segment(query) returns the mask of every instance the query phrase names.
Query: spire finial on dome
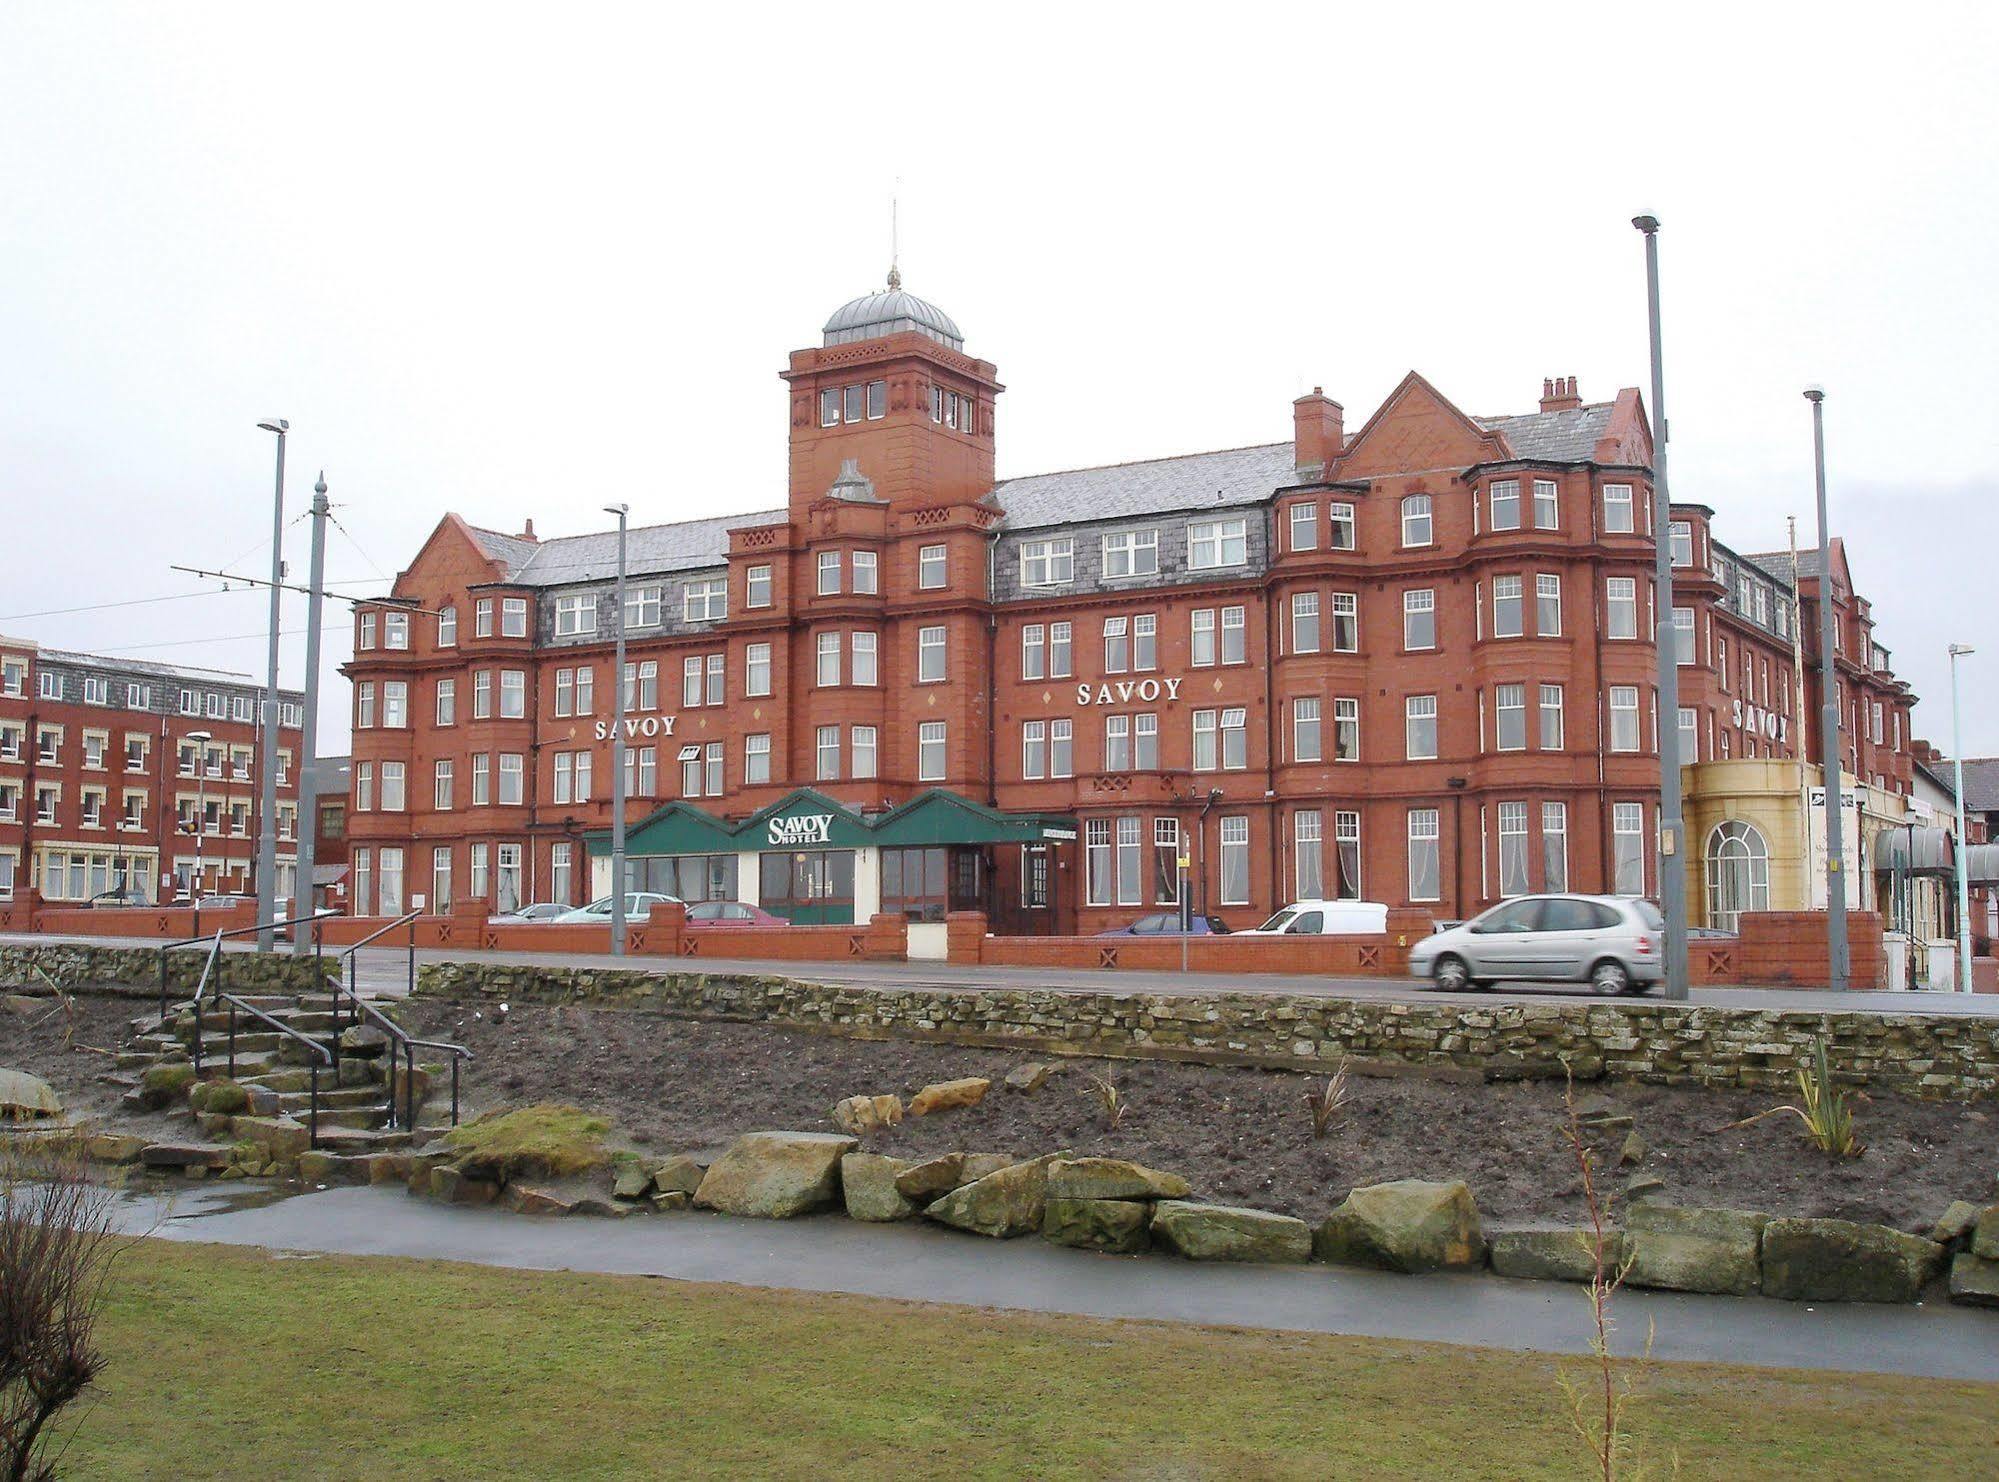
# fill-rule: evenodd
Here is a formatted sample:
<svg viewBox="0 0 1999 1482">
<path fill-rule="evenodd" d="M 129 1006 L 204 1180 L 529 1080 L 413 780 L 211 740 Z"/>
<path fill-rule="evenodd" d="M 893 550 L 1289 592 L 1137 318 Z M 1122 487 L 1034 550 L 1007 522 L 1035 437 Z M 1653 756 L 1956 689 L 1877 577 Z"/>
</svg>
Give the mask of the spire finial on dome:
<svg viewBox="0 0 1999 1482">
<path fill-rule="evenodd" d="M 898 176 L 896 193 L 892 193 L 891 204 L 891 266 L 887 279 L 887 286 L 890 291 L 900 290 L 901 282 L 899 270 L 899 190 L 900 180 Z"/>
<path fill-rule="evenodd" d="M 887 287 L 891 290 L 899 290 L 901 286 L 901 279 L 898 267 L 892 263 L 891 267 L 887 276 Z"/>
</svg>

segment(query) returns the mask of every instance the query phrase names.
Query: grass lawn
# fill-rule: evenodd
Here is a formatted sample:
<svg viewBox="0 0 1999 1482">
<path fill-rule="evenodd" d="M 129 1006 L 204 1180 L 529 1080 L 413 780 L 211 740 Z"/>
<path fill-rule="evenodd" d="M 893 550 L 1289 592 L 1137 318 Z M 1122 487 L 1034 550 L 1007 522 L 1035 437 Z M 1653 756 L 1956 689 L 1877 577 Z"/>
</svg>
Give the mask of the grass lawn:
<svg viewBox="0 0 1999 1482">
<path fill-rule="evenodd" d="M 111 1363 L 63 1465 L 64 1477 L 506 1478 L 888 1476 L 1194 1478 L 1288 1477 L 1575 1478 L 1589 1473 L 1549 1358 L 1422 1344 L 1014 1314 L 610 1276 L 536 1273 L 380 1258 L 284 1257 L 246 1249 L 145 1241 L 120 1260 L 100 1333 Z M 1989 1477 L 1999 1471 L 1999 1385 L 1663 1364 L 1647 1371 L 1633 1426 L 1661 1476 L 1675 1451 L 1685 1477 Z"/>
</svg>

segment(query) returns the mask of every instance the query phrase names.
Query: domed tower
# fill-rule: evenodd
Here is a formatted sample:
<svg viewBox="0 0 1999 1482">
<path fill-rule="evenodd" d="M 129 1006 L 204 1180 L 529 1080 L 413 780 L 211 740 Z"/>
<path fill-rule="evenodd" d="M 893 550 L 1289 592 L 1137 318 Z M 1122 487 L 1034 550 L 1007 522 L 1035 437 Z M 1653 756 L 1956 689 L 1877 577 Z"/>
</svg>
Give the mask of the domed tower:
<svg viewBox="0 0 1999 1482">
<path fill-rule="evenodd" d="M 843 304 L 824 323 L 821 347 L 795 351 L 783 376 L 791 387 L 790 502 L 794 519 L 825 498 L 885 503 L 900 510 L 971 503 L 988 494 L 994 483 L 994 400 L 1001 389 L 994 366 L 964 354 L 962 331 L 945 311 L 902 288 L 899 272 L 891 268 L 886 288 Z"/>
</svg>

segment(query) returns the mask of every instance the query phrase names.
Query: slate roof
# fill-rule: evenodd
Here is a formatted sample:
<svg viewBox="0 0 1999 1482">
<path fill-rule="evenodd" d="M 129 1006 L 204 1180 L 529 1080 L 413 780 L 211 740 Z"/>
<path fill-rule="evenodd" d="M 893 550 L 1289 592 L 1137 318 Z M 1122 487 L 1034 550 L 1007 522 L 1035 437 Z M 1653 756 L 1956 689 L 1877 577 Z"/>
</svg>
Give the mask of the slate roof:
<svg viewBox="0 0 1999 1482">
<path fill-rule="evenodd" d="M 487 554 L 506 563 L 509 582 L 539 588 L 616 577 L 617 535 L 615 530 L 534 542 L 473 527 L 473 534 Z M 766 511 L 631 528 L 627 540 L 627 570 L 633 574 L 651 574 L 718 566 L 726 559 L 730 530 L 781 522 L 788 516 L 785 510 Z"/>
<path fill-rule="evenodd" d="M 1088 521 L 1126 519 L 1174 511 L 1239 508 L 1266 501 L 1276 488 L 1296 483 L 1294 444 L 1288 442 L 1022 477 L 1000 482 L 989 497 L 1005 514 L 1008 530 L 1041 528 Z"/>
<path fill-rule="evenodd" d="M 1482 428 L 1503 433 L 1518 458 L 1568 462 L 1584 461 L 1593 457 L 1597 443 L 1608 431 L 1615 403 L 1597 403 L 1573 409 L 1499 417 L 1473 418 Z"/>
<path fill-rule="evenodd" d="M 1986 812 L 1999 811 L 1999 758 L 1966 758 L 1963 763 L 1964 773 L 1964 803 L 1967 811 Z M 1954 769 L 1946 762 L 1945 769 L 1947 773 L 1954 773 Z"/>
<path fill-rule="evenodd" d="M 118 674 L 187 681 L 203 684 L 227 684 L 262 688 L 262 683 L 247 673 L 170 664 L 153 661 L 41 648 L 37 655 L 44 664 L 72 665 L 111 671 Z M 287 700 L 299 698 L 303 692 L 284 687 L 279 693 Z"/>
<path fill-rule="evenodd" d="M 1790 551 L 1746 554 L 1743 558 L 1786 585 L 1795 586 L 1799 578 L 1812 578 L 1819 574 L 1819 555 L 1816 549 L 1801 548 L 1794 561 Z"/>
</svg>

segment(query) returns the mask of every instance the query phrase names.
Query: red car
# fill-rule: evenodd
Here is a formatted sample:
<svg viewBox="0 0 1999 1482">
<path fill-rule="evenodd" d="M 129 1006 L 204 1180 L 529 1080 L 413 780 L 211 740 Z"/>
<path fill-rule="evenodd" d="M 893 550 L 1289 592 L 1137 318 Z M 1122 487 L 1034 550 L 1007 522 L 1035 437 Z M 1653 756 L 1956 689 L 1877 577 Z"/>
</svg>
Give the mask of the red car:
<svg viewBox="0 0 1999 1482">
<path fill-rule="evenodd" d="M 688 927 L 775 928 L 789 927 L 789 920 L 757 907 L 736 902 L 709 901 L 691 905 L 687 908 L 686 917 Z"/>
</svg>

